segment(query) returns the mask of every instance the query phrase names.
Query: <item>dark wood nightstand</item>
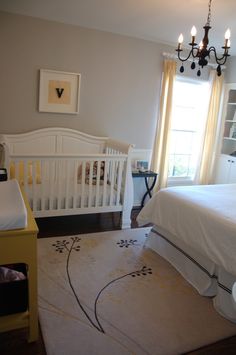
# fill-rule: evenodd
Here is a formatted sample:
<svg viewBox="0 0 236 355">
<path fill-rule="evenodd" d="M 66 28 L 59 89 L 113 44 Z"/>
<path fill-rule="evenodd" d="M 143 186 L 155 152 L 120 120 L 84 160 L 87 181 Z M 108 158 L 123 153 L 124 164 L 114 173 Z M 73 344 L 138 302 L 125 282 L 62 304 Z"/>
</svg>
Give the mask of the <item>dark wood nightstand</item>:
<svg viewBox="0 0 236 355">
<path fill-rule="evenodd" d="M 146 189 L 147 190 L 144 194 L 142 198 L 141 204 L 141 208 L 143 208 L 146 197 L 149 195 L 150 199 L 152 197 L 152 193 L 151 193 L 155 185 L 158 174 L 152 171 L 132 171 L 132 177 L 135 178 L 144 178 Z M 152 180 L 150 184 L 149 180 Z"/>
</svg>

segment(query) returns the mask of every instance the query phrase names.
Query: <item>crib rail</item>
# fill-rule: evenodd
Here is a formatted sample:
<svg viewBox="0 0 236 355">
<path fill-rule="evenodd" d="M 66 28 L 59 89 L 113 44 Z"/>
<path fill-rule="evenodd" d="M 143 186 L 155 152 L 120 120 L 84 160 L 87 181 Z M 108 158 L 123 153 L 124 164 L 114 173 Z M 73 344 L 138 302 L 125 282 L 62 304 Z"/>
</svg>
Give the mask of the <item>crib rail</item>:
<svg viewBox="0 0 236 355">
<path fill-rule="evenodd" d="M 127 158 L 127 154 L 113 154 L 84 154 L 79 156 L 63 154 L 59 156 L 51 155 L 40 156 L 28 155 L 20 156 L 11 154 L 8 164 L 8 173 L 11 178 L 16 178 L 23 187 L 27 196 L 35 217 L 91 213 L 109 211 L 121 211 L 122 207 L 126 174 Z"/>
</svg>

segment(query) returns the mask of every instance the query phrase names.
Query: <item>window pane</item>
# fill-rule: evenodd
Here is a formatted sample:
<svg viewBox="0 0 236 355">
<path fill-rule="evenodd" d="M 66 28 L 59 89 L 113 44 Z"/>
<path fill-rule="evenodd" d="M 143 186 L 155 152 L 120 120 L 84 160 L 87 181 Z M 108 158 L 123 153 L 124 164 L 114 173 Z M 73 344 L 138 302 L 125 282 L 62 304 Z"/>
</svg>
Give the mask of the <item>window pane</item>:
<svg viewBox="0 0 236 355">
<path fill-rule="evenodd" d="M 193 132 L 175 131 L 172 130 L 171 132 L 170 149 L 170 154 L 190 154 L 192 151 L 192 145 L 194 133 Z"/>
<path fill-rule="evenodd" d="M 171 167 L 170 165 L 171 170 L 169 170 L 169 176 L 176 177 L 186 177 L 188 176 L 189 166 L 189 155 L 174 155 L 170 157 L 170 159 L 172 162 Z"/>
<path fill-rule="evenodd" d="M 195 174 L 199 155 L 201 148 L 203 133 L 205 125 L 209 98 L 209 87 L 208 83 L 196 81 L 190 81 L 179 80 L 177 77 L 174 87 L 173 103 L 171 127 L 169 166 L 169 177 L 184 178 L 193 179 Z"/>
<path fill-rule="evenodd" d="M 180 129 L 188 130 L 193 131 L 191 130 L 196 130 L 197 126 L 196 114 L 194 108 L 194 107 L 175 106 L 173 112 L 172 129 L 177 129 L 182 130 Z"/>
</svg>

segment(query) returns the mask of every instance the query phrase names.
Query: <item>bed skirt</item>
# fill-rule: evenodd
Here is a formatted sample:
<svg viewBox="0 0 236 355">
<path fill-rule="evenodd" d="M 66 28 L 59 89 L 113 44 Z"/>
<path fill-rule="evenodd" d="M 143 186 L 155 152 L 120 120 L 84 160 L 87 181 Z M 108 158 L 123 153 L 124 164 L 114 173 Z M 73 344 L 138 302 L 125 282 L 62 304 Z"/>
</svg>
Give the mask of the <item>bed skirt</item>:
<svg viewBox="0 0 236 355">
<path fill-rule="evenodd" d="M 235 303 L 232 296 L 232 287 L 236 280 L 236 277 L 227 272 L 222 268 L 218 266 L 203 255 L 195 251 L 170 233 L 155 225 L 151 230 L 146 241 L 146 246 L 152 249 L 172 264 L 181 274 L 201 295 L 211 297 L 213 298 L 213 304 L 218 313 L 236 324 L 236 312 Z"/>
</svg>

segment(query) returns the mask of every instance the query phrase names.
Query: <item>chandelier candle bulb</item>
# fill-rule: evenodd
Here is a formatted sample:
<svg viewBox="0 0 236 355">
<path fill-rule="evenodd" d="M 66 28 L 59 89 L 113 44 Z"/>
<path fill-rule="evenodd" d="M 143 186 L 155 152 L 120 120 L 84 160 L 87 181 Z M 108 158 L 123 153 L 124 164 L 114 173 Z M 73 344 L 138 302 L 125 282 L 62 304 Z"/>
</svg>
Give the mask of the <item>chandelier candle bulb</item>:
<svg viewBox="0 0 236 355">
<path fill-rule="evenodd" d="M 225 47 L 228 48 L 229 48 L 229 42 L 230 36 L 231 34 L 230 29 L 226 29 L 228 30 L 225 32 Z"/>
<path fill-rule="evenodd" d="M 191 45 L 196 45 L 195 42 L 196 35 L 197 31 L 195 26 L 193 26 L 191 30 L 192 41 Z"/>
<path fill-rule="evenodd" d="M 195 37 L 197 32 L 196 28 L 194 25 L 191 30 L 191 36 L 194 36 Z"/>
<path fill-rule="evenodd" d="M 225 39 L 230 39 L 231 33 L 229 27 L 225 33 Z"/>
<path fill-rule="evenodd" d="M 178 50 L 181 50 L 181 46 L 183 42 L 183 37 L 182 33 L 181 33 L 178 39 Z"/>
</svg>

